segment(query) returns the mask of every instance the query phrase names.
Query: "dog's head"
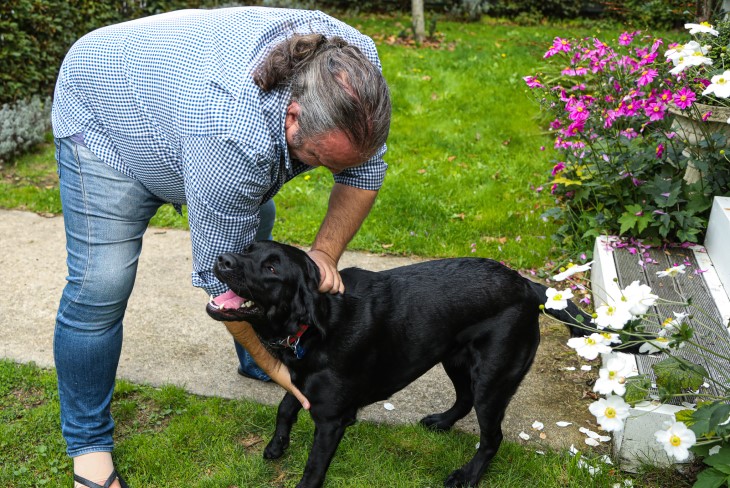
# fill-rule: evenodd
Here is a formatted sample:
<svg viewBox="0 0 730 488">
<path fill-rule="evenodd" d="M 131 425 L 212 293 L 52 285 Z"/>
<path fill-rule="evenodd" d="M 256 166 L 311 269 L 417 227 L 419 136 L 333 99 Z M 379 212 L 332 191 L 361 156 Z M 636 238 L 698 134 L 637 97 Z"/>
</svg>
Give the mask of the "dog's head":
<svg viewBox="0 0 730 488">
<path fill-rule="evenodd" d="M 229 253 L 219 256 L 214 266 L 214 272 L 217 278 L 227 285 L 236 294 L 243 299 L 240 307 L 235 309 L 222 309 L 213 303 L 208 303 L 207 312 L 213 319 L 225 321 L 246 321 L 252 324 L 263 340 L 271 340 L 295 334 L 301 324 L 317 327 L 323 333 L 319 318 L 325 305 L 318 290 L 320 276 L 317 266 L 304 251 L 291 246 L 271 241 L 260 241 L 252 244 L 242 253 Z"/>
</svg>

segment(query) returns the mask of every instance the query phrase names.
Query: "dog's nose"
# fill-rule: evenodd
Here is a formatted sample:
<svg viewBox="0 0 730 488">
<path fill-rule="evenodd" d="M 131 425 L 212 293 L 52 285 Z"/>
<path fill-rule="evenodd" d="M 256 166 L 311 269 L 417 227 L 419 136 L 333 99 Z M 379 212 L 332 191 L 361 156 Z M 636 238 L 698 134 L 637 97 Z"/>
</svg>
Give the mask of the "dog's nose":
<svg viewBox="0 0 730 488">
<path fill-rule="evenodd" d="M 217 264 L 218 268 L 223 270 L 230 269 L 234 269 L 236 262 L 236 258 L 235 254 L 231 253 L 225 253 L 218 256 L 217 260 Z"/>
</svg>

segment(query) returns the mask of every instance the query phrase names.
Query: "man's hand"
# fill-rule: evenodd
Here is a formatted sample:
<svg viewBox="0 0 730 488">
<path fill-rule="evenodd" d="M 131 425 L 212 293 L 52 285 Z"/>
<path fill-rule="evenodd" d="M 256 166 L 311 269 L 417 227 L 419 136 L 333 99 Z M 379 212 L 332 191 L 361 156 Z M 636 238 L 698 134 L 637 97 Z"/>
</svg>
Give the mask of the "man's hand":
<svg viewBox="0 0 730 488">
<path fill-rule="evenodd" d="M 337 268 L 337 262 L 323 250 L 313 249 L 308 252 L 309 257 L 316 263 L 319 269 L 321 278 L 319 288 L 320 292 L 333 294 L 344 293 L 345 288 Z"/>
</svg>

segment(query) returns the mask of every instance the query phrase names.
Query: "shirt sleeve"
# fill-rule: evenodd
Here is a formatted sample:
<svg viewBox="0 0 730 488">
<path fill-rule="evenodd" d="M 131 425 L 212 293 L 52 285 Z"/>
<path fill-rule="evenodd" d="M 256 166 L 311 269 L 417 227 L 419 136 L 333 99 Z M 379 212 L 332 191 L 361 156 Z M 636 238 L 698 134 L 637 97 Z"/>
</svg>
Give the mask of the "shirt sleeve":
<svg viewBox="0 0 730 488">
<path fill-rule="evenodd" d="M 263 169 L 264 158 L 237 142 L 216 137 L 188 137 L 183 140 L 181 147 L 183 153 L 185 185 L 192 249 L 193 264 L 192 285 L 205 289 L 208 294 L 217 296 L 229 288 L 215 277 L 212 270 L 217 257 L 223 252 L 240 252 L 253 241 L 259 224 L 259 207 L 262 197 L 269 185 Z"/>
</svg>

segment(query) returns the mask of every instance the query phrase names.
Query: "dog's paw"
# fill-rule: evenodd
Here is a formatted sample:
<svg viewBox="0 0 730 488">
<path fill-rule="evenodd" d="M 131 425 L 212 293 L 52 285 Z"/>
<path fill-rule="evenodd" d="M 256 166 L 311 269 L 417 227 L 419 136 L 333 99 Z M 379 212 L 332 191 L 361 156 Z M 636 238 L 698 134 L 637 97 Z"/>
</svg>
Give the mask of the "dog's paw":
<svg viewBox="0 0 730 488">
<path fill-rule="evenodd" d="M 478 483 L 471 480 L 471 477 L 467 476 L 463 469 L 459 469 L 451 473 L 444 483 L 444 486 L 448 488 L 463 488 L 476 487 Z"/>
<path fill-rule="evenodd" d="M 453 422 L 450 422 L 445 419 L 443 414 L 433 414 L 425 417 L 420 420 L 420 424 L 426 428 L 430 430 L 437 431 L 441 431 L 441 432 L 450 430 L 453 425 Z"/>
<path fill-rule="evenodd" d="M 263 455 L 265 459 L 271 460 L 280 458 L 288 447 L 289 445 L 289 437 L 275 436 L 269 443 L 264 450 Z"/>
</svg>

